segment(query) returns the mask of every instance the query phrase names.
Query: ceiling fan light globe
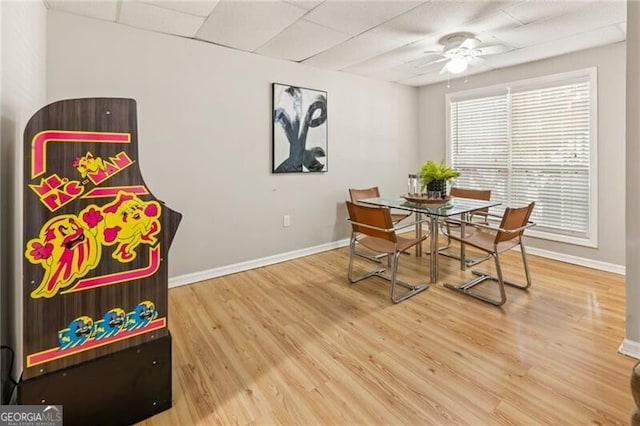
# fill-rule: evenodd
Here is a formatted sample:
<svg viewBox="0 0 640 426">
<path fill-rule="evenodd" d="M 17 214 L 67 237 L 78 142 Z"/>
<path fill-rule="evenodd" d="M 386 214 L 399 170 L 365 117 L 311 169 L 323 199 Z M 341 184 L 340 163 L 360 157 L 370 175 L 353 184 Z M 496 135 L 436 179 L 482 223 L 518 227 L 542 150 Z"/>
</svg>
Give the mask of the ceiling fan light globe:
<svg viewBox="0 0 640 426">
<path fill-rule="evenodd" d="M 468 65 L 468 62 L 463 58 L 452 58 L 447 64 L 446 66 L 448 71 L 453 74 L 458 74 L 463 72 L 467 69 Z"/>
</svg>

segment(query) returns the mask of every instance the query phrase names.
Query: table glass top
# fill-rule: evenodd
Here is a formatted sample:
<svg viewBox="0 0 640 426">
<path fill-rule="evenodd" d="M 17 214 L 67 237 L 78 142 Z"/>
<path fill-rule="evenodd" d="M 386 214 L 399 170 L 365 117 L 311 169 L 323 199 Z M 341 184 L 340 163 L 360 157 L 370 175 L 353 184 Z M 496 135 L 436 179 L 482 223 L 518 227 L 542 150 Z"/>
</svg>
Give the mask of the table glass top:
<svg viewBox="0 0 640 426">
<path fill-rule="evenodd" d="M 411 211 L 436 216 L 440 216 L 444 217 L 458 215 L 475 211 L 481 209 L 497 206 L 501 202 L 479 200 L 453 197 L 449 200 L 441 204 L 421 203 L 411 202 L 399 197 L 381 197 L 377 198 L 360 199 L 359 202 L 375 205 Z"/>
</svg>

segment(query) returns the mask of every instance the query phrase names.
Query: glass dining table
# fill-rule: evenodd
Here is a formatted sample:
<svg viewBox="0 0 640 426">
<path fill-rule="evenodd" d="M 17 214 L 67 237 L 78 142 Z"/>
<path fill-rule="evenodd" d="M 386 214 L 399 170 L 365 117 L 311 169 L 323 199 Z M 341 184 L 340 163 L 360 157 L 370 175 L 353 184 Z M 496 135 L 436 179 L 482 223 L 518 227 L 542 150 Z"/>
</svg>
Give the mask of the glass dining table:
<svg viewBox="0 0 640 426">
<path fill-rule="evenodd" d="M 437 284 L 439 275 L 438 248 L 439 228 L 438 223 L 440 218 L 456 216 L 461 216 L 462 220 L 466 220 L 470 214 L 476 211 L 496 206 L 502 204 L 499 202 L 453 197 L 446 201 L 444 200 L 440 203 L 433 203 L 413 202 L 401 197 L 394 198 L 384 197 L 362 199 L 359 202 L 373 205 L 408 211 L 416 213 L 416 237 L 422 236 L 422 214 L 429 216 L 430 236 L 430 284 Z M 465 249 L 464 244 L 460 247 L 461 269 L 465 269 Z M 416 255 L 421 257 L 422 253 L 421 244 L 416 245 Z M 464 232 L 464 222 L 461 228 L 461 232 Z"/>
</svg>

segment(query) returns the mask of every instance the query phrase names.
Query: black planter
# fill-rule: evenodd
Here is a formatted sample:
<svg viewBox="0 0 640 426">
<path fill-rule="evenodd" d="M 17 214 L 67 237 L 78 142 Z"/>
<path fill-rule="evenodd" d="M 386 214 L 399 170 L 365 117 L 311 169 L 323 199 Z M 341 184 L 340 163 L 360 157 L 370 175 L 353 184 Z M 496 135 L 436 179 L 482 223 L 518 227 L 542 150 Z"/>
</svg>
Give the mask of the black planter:
<svg viewBox="0 0 640 426">
<path fill-rule="evenodd" d="M 436 191 L 440 193 L 440 198 L 444 199 L 447 195 L 447 182 L 445 181 L 431 181 L 431 182 L 427 184 L 427 192 Z"/>
</svg>

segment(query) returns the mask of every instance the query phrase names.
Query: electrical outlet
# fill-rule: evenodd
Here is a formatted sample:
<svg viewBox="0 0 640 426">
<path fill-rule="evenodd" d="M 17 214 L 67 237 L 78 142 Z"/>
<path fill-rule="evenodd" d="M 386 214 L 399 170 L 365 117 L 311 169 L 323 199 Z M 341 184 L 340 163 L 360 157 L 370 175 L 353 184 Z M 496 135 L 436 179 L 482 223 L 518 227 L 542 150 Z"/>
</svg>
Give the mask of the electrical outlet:
<svg viewBox="0 0 640 426">
<path fill-rule="evenodd" d="M 290 216 L 288 215 L 284 215 L 283 218 L 283 227 L 289 227 L 290 225 Z"/>
</svg>

